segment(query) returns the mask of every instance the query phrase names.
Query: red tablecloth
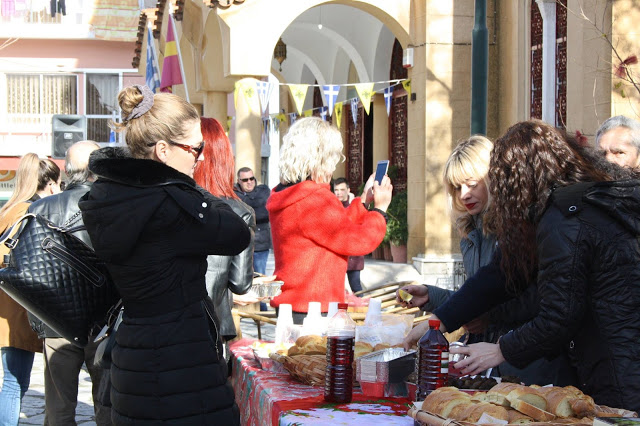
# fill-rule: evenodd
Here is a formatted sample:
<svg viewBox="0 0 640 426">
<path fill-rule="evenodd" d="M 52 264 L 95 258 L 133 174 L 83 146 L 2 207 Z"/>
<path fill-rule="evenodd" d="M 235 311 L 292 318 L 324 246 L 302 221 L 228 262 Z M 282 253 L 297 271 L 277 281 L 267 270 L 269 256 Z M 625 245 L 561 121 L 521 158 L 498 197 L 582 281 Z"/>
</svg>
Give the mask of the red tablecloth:
<svg viewBox="0 0 640 426">
<path fill-rule="evenodd" d="M 236 401 L 240 409 L 242 426 L 278 426 L 282 415 L 290 419 L 297 418 L 296 424 L 303 425 L 306 419 L 312 424 L 322 424 L 321 418 L 328 416 L 326 420 L 333 424 L 349 424 L 347 419 L 356 415 L 369 425 L 379 420 L 381 424 L 390 424 L 390 420 L 396 425 L 413 425 L 413 419 L 407 416 L 410 401 L 406 398 L 373 398 L 362 395 L 359 389 L 354 389 L 353 400 L 351 404 L 334 404 L 325 402 L 323 396 L 323 388 L 308 386 L 296 381 L 287 374 L 280 374 L 262 370 L 255 359 L 250 346 L 254 339 L 241 339 L 231 345 L 233 364 L 232 384 L 234 388 Z M 331 412 L 340 413 L 341 421 L 335 420 Z M 284 424 L 294 424 L 288 420 Z"/>
</svg>

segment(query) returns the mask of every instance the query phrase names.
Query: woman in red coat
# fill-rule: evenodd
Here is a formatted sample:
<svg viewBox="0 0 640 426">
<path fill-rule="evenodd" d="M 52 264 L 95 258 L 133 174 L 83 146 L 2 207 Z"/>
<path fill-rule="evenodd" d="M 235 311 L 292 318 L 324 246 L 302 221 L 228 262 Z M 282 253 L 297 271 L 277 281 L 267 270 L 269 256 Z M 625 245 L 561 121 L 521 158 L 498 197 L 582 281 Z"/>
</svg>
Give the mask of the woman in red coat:
<svg viewBox="0 0 640 426">
<path fill-rule="evenodd" d="M 342 157 L 343 145 L 339 131 L 328 123 L 318 118 L 304 118 L 295 123 L 284 138 L 279 163 L 281 183 L 273 189 L 267 205 L 270 217 L 275 258 L 275 276 L 284 282 L 282 293 L 271 301 L 271 305 L 277 308 L 280 304 L 292 304 L 294 323 L 301 324 L 311 301 L 321 302 L 321 311 L 327 313 L 329 302 L 344 302 L 344 281 L 348 257 L 368 254 L 381 243 L 386 231 L 386 210 L 391 200 L 392 184 L 386 175 L 380 183 L 373 181 L 373 175 L 369 178 L 362 196 L 356 198 L 346 210 L 330 189 L 329 183 L 338 162 Z M 373 203 L 370 211 L 364 206 Z"/>
</svg>

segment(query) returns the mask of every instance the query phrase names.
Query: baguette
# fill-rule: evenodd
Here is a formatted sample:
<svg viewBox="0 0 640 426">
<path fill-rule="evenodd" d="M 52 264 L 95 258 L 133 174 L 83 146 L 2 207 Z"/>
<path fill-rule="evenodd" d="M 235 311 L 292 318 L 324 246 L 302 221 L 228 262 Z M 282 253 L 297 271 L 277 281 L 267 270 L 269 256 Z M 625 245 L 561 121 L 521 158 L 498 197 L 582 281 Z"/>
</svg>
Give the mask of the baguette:
<svg viewBox="0 0 640 426">
<path fill-rule="evenodd" d="M 533 419 L 525 414 L 513 409 L 508 409 L 510 410 L 507 410 L 508 417 L 507 419 L 509 424 L 522 424 L 529 423 L 533 422 Z"/>
<path fill-rule="evenodd" d="M 445 417 L 448 417 L 452 409 L 459 404 L 470 402 L 470 396 L 463 392 L 460 392 L 457 388 L 451 387 L 442 387 L 430 393 L 422 403 L 422 410 Z"/>
<path fill-rule="evenodd" d="M 373 351 L 373 347 L 368 343 L 364 342 L 357 342 L 355 343 L 354 352 L 354 359 L 372 352 Z"/>
<path fill-rule="evenodd" d="M 473 423 L 477 423 L 481 416 L 486 413 L 496 419 L 501 420 L 508 420 L 508 415 L 507 410 L 503 407 L 489 403 L 482 402 L 480 403 L 473 404 L 465 409 L 461 414 L 462 419 L 459 420 Z"/>
<path fill-rule="evenodd" d="M 511 391 L 515 389 L 519 385 L 512 383 L 501 383 L 492 387 L 487 393 L 487 401 L 499 405 L 506 407 L 510 407 L 511 405 L 507 397 Z"/>
<path fill-rule="evenodd" d="M 550 413 L 539 408 L 529 403 L 522 400 L 512 400 L 511 403 L 511 407 L 520 412 L 532 418 L 537 421 L 542 422 L 547 422 L 555 419 L 557 417 L 552 413 Z"/>
</svg>

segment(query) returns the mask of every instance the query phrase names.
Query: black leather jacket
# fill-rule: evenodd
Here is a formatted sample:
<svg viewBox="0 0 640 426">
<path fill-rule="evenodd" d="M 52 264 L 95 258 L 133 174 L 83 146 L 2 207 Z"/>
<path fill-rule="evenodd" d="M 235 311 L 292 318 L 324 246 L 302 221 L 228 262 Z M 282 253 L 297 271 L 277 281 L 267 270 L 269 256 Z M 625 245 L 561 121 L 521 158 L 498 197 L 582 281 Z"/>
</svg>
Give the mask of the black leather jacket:
<svg viewBox="0 0 640 426">
<path fill-rule="evenodd" d="M 271 192 L 267 185 L 262 184 L 256 186 L 252 192 L 244 192 L 237 184 L 234 188 L 234 191 L 240 198 L 243 202 L 250 206 L 254 210 L 256 219 L 255 242 L 255 251 L 265 251 L 270 249 L 272 244 L 269 217 L 269 214 L 266 208 L 266 204 Z"/>
<path fill-rule="evenodd" d="M 31 213 L 39 214 L 57 225 L 62 225 L 75 215 L 73 223 L 67 224 L 71 227 L 75 227 L 83 225 L 82 214 L 75 214 L 80 212 L 78 205 L 80 198 L 86 194 L 91 188 L 91 183 L 88 182 L 79 184 L 70 184 L 63 192 L 40 199 L 32 204 L 28 210 Z M 28 315 L 31 326 L 38 334 L 38 338 L 44 338 L 59 337 L 61 336 L 44 324 L 41 320 L 29 313 Z M 86 230 L 81 230 L 74 233 L 73 235 L 80 239 L 90 247 L 92 247 L 90 239 Z"/>
<path fill-rule="evenodd" d="M 226 341 L 236 337 L 236 331 L 231 313 L 232 301 L 232 293 L 239 294 L 246 294 L 251 287 L 253 278 L 253 259 L 255 223 L 255 215 L 253 209 L 241 201 L 229 198 L 221 198 L 224 202 L 230 206 L 235 213 L 243 219 L 250 229 L 251 241 L 248 247 L 238 255 L 232 256 L 225 256 L 211 255 L 207 257 L 208 265 L 206 275 L 206 286 L 208 295 L 213 301 L 219 320 L 222 335 Z"/>
<path fill-rule="evenodd" d="M 556 190 L 551 202 L 537 226 L 539 313 L 534 319 L 502 337 L 499 343 L 505 359 L 516 366 L 525 365 L 533 359 L 567 350 L 577 370 L 581 390 L 595 398 L 596 403 L 636 411 L 640 410 L 640 240 L 640 180 L 578 184 Z"/>
</svg>

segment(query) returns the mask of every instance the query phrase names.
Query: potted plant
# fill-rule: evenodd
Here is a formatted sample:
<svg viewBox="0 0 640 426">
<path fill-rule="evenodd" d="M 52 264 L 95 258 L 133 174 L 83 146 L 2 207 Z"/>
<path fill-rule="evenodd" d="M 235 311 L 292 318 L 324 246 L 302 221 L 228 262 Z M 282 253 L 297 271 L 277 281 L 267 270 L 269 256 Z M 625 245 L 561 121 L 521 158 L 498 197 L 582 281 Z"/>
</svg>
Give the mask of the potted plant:
<svg viewBox="0 0 640 426">
<path fill-rule="evenodd" d="M 407 257 L 408 226 L 407 217 L 407 193 L 404 191 L 394 195 L 387 211 L 388 218 L 387 227 L 387 232 L 384 238 L 390 243 L 392 256 L 395 263 L 407 263 Z"/>
</svg>

